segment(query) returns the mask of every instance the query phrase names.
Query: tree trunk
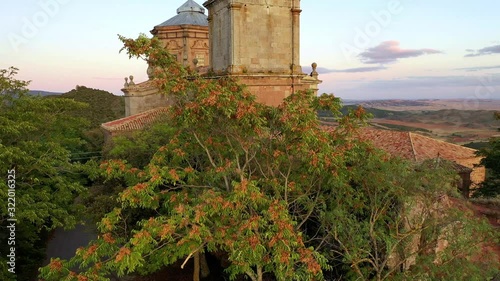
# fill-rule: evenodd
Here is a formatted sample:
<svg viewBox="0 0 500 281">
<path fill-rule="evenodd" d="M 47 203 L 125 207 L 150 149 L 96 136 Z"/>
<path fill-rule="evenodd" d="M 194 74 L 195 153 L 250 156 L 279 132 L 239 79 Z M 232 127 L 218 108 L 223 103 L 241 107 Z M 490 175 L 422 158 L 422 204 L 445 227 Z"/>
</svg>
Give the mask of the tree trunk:
<svg viewBox="0 0 500 281">
<path fill-rule="evenodd" d="M 193 281 L 200 281 L 200 254 L 198 250 L 194 255 L 194 264 L 193 277 Z"/>
</svg>

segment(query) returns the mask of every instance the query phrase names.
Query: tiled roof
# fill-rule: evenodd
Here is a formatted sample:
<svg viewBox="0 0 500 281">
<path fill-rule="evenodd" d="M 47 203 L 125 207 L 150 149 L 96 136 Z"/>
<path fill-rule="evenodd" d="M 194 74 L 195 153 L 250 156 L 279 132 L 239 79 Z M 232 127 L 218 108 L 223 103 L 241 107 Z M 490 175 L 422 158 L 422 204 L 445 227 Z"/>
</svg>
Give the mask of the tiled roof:
<svg viewBox="0 0 500 281">
<path fill-rule="evenodd" d="M 400 157 L 411 160 L 416 160 L 415 153 L 412 143 L 411 137 L 409 132 L 404 132 L 385 130 L 376 129 L 370 128 L 364 128 L 360 130 L 360 138 L 366 141 L 370 141 L 378 148 L 383 150 L 391 155 Z"/>
<path fill-rule="evenodd" d="M 193 0 L 189 0 L 177 9 L 177 15 L 162 23 L 156 27 L 166 26 L 187 25 L 208 26 L 208 19 L 205 13 L 205 9 L 194 1 Z"/>
<path fill-rule="evenodd" d="M 167 112 L 168 108 L 163 107 L 153 109 L 137 114 L 126 117 L 105 123 L 100 125 L 101 127 L 111 133 L 131 131 L 143 129 L 147 125 L 152 123 L 162 114 Z"/>
<path fill-rule="evenodd" d="M 441 158 L 452 161 L 463 160 L 473 158 L 478 158 L 475 154 L 476 150 L 450 143 L 438 140 L 415 133 L 411 132 L 404 132 L 385 130 L 370 128 L 363 128 L 360 133 L 361 138 L 372 141 L 371 142 L 376 146 L 382 149 L 392 155 L 416 161 L 422 161 L 428 159 Z"/>
<path fill-rule="evenodd" d="M 483 181 L 485 174 L 484 167 L 475 167 L 479 163 L 481 158 L 476 155 L 476 150 L 458 145 L 438 140 L 412 132 L 403 132 L 377 129 L 373 128 L 364 128 L 360 130 L 360 138 L 372 142 L 374 146 L 385 151 L 391 155 L 401 157 L 410 160 L 419 162 L 428 159 L 432 159 L 441 158 L 456 163 L 455 168 L 461 172 L 467 171 L 467 168 L 472 169 L 471 178 L 472 182 L 477 184 Z"/>
<path fill-rule="evenodd" d="M 423 160 L 432 158 L 439 157 L 450 160 L 459 160 L 472 158 L 476 158 L 476 150 L 462 146 L 438 140 L 421 135 L 420 134 L 410 133 L 417 160 Z"/>
</svg>

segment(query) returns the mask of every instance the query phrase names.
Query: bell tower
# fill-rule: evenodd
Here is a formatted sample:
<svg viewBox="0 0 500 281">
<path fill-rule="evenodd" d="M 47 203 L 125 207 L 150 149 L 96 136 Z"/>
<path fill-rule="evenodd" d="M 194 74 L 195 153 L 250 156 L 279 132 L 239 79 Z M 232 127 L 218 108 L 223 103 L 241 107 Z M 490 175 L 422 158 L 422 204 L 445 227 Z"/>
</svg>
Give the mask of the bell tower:
<svg viewBox="0 0 500 281">
<path fill-rule="evenodd" d="M 302 72 L 300 64 L 300 0 L 208 0 L 203 4 L 208 10 L 210 53 L 210 68 L 219 75 L 227 75 L 237 77 L 241 83 L 246 84 L 249 90 L 257 96 L 257 100 L 269 105 L 278 105 L 285 97 L 298 90 L 311 89 L 317 93 L 317 86 L 321 81 L 317 79 L 316 71 L 308 75 Z"/>
</svg>

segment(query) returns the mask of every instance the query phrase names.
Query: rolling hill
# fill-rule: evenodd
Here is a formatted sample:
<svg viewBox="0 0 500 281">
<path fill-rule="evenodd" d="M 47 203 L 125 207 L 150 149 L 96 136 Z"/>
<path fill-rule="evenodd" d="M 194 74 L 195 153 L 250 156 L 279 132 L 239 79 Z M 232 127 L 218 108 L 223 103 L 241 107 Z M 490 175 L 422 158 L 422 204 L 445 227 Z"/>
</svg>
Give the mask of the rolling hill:
<svg viewBox="0 0 500 281">
<path fill-rule="evenodd" d="M 117 96 L 106 91 L 90 88 L 83 86 L 77 86 L 76 88 L 66 93 L 59 95 L 50 95 L 45 97 L 52 98 L 56 97 L 72 99 L 76 101 L 83 102 L 89 104 L 88 108 L 74 112 L 75 116 L 83 117 L 89 120 L 92 128 L 98 128 L 103 123 L 124 117 L 125 113 L 125 105 L 123 96 Z"/>
</svg>

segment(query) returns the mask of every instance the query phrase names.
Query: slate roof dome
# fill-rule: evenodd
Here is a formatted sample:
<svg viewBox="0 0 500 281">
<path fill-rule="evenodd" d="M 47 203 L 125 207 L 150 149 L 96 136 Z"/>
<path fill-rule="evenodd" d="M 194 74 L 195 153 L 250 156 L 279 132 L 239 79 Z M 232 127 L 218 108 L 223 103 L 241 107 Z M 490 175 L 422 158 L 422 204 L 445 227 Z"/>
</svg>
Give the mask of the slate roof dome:
<svg viewBox="0 0 500 281">
<path fill-rule="evenodd" d="M 194 1 L 192 0 L 188 0 L 182 5 L 177 9 L 177 15 L 162 23 L 157 27 L 166 26 L 187 25 L 208 26 L 208 20 L 205 14 L 205 9 Z"/>
</svg>

